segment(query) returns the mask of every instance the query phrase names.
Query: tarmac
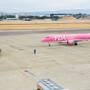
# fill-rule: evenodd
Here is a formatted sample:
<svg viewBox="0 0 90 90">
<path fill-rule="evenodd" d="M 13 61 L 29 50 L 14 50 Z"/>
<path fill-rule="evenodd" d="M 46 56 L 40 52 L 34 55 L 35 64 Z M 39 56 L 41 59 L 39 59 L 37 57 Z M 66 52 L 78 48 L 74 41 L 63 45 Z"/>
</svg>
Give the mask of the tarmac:
<svg viewBox="0 0 90 90">
<path fill-rule="evenodd" d="M 90 29 L 78 30 L 79 29 L 75 30 L 59 30 L 49 31 L 45 30 L 41 31 L 41 30 L 34 32 L 36 31 L 23 31 L 0 31 L 0 47 L 2 50 L 0 57 L 0 90 L 36 90 L 36 85 L 38 80 L 42 79 L 46 79 L 48 78 L 54 81 L 59 85 L 70 90 L 90 90 L 90 41 L 85 41 L 78 44 L 80 45 L 76 46 L 68 46 L 64 44 L 60 44 L 56 43 L 52 44 L 51 47 L 48 47 L 48 44 L 44 43 L 43 44 L 40 40 L 47 35 L 55 33 L 56 34 L 68 32 L 66 33 L 90 33 Z M 34 49 L 36 49 L 36 54 L 33 53 Z"/>
</svg>

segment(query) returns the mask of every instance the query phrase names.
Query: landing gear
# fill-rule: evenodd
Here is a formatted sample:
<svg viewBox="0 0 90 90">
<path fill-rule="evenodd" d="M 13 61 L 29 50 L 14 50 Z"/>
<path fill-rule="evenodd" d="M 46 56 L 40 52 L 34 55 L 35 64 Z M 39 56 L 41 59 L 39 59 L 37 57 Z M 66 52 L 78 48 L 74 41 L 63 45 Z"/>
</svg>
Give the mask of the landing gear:
<svg viewBox="0 0 90 90">
<path fill-rule="evenodd" d="M 51 45 L 52 44 L 49 44 L 49 48 Z"/>
<path fill-rule="evenodd" d="M 76 43 L 75 41 L 74 45 L 78 45 L 77 41 Z"/>
</svg>

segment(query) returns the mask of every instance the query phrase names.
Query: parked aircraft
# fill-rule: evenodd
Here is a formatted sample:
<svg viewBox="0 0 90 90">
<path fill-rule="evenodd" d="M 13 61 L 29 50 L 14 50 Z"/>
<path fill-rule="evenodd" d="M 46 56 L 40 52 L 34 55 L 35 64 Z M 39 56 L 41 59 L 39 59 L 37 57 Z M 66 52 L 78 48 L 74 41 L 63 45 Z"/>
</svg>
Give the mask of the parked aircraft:
<svg viewBox="0 0 90 90">
<path fill-rule="evenodd" d="M 66 43 L 68 45 L 78 45 L 78 42 L 83 41 L 85 41 L 90 40 L 90 33 L 86 34 L 64 34 L 54 35 L 50 35 L 44 38 L 43 37 L 41 41 L 49 44 L 49 47 L 51 43 L 59 42 L 60 43 Z"/>
</svg>

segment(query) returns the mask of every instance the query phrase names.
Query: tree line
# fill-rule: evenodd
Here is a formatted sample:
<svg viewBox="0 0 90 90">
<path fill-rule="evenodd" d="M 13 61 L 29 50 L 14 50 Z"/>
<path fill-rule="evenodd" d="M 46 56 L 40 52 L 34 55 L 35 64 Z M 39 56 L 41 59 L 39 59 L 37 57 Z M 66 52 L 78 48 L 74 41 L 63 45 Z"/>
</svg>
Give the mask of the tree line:
<svg viewBox="0 0 90 90">
<path fill-rule="evenodd" d="M 76 14 L 62 14 L 56 13 L 58 14 L 51 14 L 47 16 L 43 15 L 45 16 L 37 16 L 27 15 L 29 16 L 25 15 L 18 15 L 18 20 L 21 20 L 30 21 L 34 19 L 50 19 L 55 21 L 63 17 L 64 16 L 72 16 L 77 19 L 86 17 L 88 15 L 84 14 L 80 14 L 82 13 Z M 17 17 L 14 15 L 1 15 L 0 18 L 0 20 L 5 20 L 3 19 L 11 18 L 12 19 Z"/>
</svg>

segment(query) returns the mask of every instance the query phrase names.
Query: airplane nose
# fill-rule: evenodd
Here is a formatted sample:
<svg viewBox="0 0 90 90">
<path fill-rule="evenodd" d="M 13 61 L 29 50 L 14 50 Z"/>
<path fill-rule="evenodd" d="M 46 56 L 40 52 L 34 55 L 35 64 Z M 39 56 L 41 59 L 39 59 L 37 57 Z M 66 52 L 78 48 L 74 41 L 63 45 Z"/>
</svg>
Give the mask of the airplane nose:
<svg viewBox="0 0 90 90">
<path fill-rule="evenodd" d="M 44 38 L 40 40 L 43 42 L 45 42 L 47 40 Z"/>
<path fill-rule="evenodd" d="M 50 38 L 42 38 L 41 41 L 44 42 L 51 42 L 53 40 Z"/>
</svg>

